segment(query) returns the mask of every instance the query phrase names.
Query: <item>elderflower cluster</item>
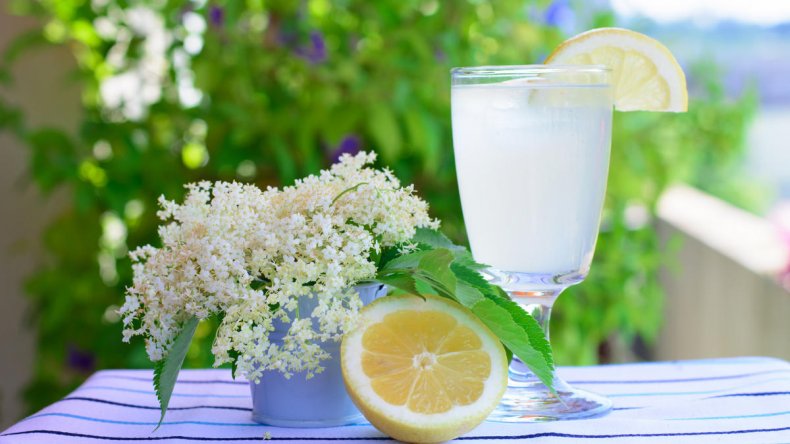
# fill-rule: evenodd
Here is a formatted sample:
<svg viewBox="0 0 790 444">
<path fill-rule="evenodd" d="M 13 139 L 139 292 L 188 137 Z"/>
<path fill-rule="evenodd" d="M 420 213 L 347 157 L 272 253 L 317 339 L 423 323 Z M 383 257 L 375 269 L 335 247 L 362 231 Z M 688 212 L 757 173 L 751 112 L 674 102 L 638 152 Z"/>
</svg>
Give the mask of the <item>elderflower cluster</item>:
<svg viewBox="0 0 790 444">
<path fill-rule="evenodd" d="M 132 252 L 134 278 L 120 312 L 124 325 L 124 341 L 143 335 L 150 360 L 163 360 L 185 321 L 193 317 L 204 319 L 218 314 L 222 319 L 212 348 L 216 366 L 235 361 L 238 373 L 257 381 L 264 370 L 277 370 L 287 375 L 305 370 L 309 375 L 322 370 L 320 362 L 328 357 L 320 342 L 338 340 L 354 325 L 361 302 L 353 285 L 374 278 L 377 271 L 370 254 L 386 247 L 407 245 L 418 227 L 436 227 L 439 223 L 428 216 L 427 203 L 415 195 L 413 186 L 403 187 L 390 171 L 369 168 L 376 154 L 362 152 L 355 156 L 345 155 L 330 169 L 298 181 L 293 186 L 263 190 L 251 185 L 223 182 L 190 184 L 182 205 L 160 197 L 160 219 L 168 223 L 159 228 L 162 247 L 143 246 Z M 317 298 L 313 313 L 298 313 L 299 298 Z M 269 336 L 279 322 L 290 326 L 282 341 L 270 341 Z"/>
</svg>

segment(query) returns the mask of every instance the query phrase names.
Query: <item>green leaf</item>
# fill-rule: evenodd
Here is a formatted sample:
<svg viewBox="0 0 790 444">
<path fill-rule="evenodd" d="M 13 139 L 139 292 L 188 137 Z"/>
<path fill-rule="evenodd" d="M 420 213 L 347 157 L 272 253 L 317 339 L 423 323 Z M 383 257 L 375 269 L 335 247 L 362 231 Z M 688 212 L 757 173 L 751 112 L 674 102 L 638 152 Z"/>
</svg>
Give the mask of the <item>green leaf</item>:
<svg viewBox="0 0 790 444">
<path fill-rule="evenodd" d="M 418 295 L 426 294 L 426 285 L 440 295 L 455 300 L 454 291 L 455 293 L 456 278 L 450 267 L 454 259 L 453 255 L 449 250 L 442 248 L 435 250 L 419 251 L 410 253 L 391 260 L 378 272 L 378 279 L 384 283 L 392 283 L 393 286 Z"/>
<path fill-rule="evenodd" d="M 475 261 L 472 255 L 469 251 L 464 249 L 465 250 L 455 250 L 455 263 L 466 267 L 475 270 L 483 270 L 487 268 L 490 268 L 489 265 L 479 263 Z"/>
<path fill-rule="evenodd" d="M 456 287 L 457 280 L 450 267 L 454 257 L 451 251 L 444 248 L 438 249 L 425 252 L 419 262 L 419 266 L 422 277 L 432 280 L 441 285 L 449 292 L 454 292 Z"/>
<path fill-rule="evenodd" d="M 440 231 L 426 228 L 418 228 L 411 241 L 418 244 L 427 246 L 433 249 L 445 248 L 452 251 L 455 258 L 455 262 L 468 268 L 478 270 L 489 267 L 483 264 L 477 263 L 473 258 L 470 252 L 464 247 L 455 244 Z"/>
<path fill-rule="evenodd" d="M 448 289 L 446 286 L 429 275 L 424 273 L 415 273 L 415 279 L 418 291 L 423 295 L 432 294 L 438 294 L 438 295 L 452 300 L 457 302 L 457 298 L 455 292 Z"/>
<path fill-rule="evenodd" d="M 481 292 L 481 296 L 491 300 L 499 306 L 506 310 L 514 321 L 524 332 L 531 346 L 543 356 L 544 360 L 553 371 L 554 365 L 552 351 L 550 345 L 537 321 L 518 304 L 511 299 L 503 289 L 487 282 L 479 272 L 454 262 L 450 267 L 459 281 L 458 289 L 459 299 L 462 292 L 470 293 L 469 289 L 465 289 L 467 285 Z M 525 364 L 530 365 L 526 360 Z"/>
<path fill-rule="evenodd" d="M 464 265 L 455 262 L 450 266 L 457 279 L 465 282 L 475 288 L 485 293 L 493 291 L 492 287 L 486 279 L 478 272 Z"/>
<path fill-rule="evenodd" d="M 512 359 L 512 355 L 516 354 L 536 375 L 545 384 L 553 391 L 553 376 L 554 366 L 550 346 L 536 320 L 517 304 L 508 299 L 506 295 L 502 298 L 497 292 L 502 290 L 498 287 L 494 287 L 483 281 L 488 290 L 485 294 L 465 280 L 458 280 L 455 294 L 457 301 L 468 308 L 496 334 L 503 343 L 509 353 L 508 360 Z"/>
<path fill-rule="evenodd" d="M 417 228 L 415 234 L 411 240 L 412 242 L 425 244 L 435 249 L 438 248 L 444 248 L 452 250 L 455 249 L 464 249 L 463 247 L 456 245 L 447 237 L 441 232 L 437 230 L 426 228 Z"/>
<path fill-rule="evenodd" d="M 542 354 L 546 362 L 553 368 L 554 364 L 552 352 L 550 344 L 537 321 L 518 304 L 508 297 L 506 293 L 499 287 L 495 287 L 496 292 L 486 294 L 486 297 L 493 301 L 499 306 L 507 310 L 511 316 L 522 328 L 526 334 L 532 347 Z"/>
<path fill-rule="evenodd" d="M 510 312 L 490 299 L 485 299 L 478 302 L 471 308 L 474 313 L 500 340 L 512 353 L 520 358 L 530 369 L 551 391 L 555 392 L 553 385 L 554 368 L 551 362 L 546 360 L 544 353 L 534 347 L 526 334 L 524 329 L 513 317 Z"/>
<path fill-rule="evenodd" d="M 163 420 L 180 370 L 199 321 L 196 317 L 193 317 L 186 322 L 167 353 L 164 359 L 155 362 L 153 382 L 156 394 L 160 404 L 161 414 L 159 422 L 155 430 L 160 426 Z"/>
<path fill-rule="evenodd" d="M 380 273 L 394 272 L 397 271 L 412 270 L 418 267 L 421 260 L 428 251 L 418 251 L 402 255 L 388 261 L 386 265 L 380 269 Z"/>
<path fill-rule="evenodd" d="M 463 281 L 458 281 L 456 288 L 456 300 L 466 307 L 471 309 L 476 304 L 485 299 L 484 295 L 476 288 Z"/>
<path fill-rule="evenodd" d="M 378 265 L 377 269 L 381 269 L 385 267 L 390 261 L 398 257 L 400 253 L 399 252 L 398 248 L 394 247 L 388 247 L 383 249 L 382 250 L 379 259 Z"/>
<path fill-rule="evenodd" d="M 416 289 L 414 277 L 407 273 L 394 273 L 386 275 L 379 274 L 376 279 L 378 281 L 391 287 L 416 295 L 420 295 L 420 292 Z"/>
<path fill-rule="evenodd" d="M 440 286 L 442 288 L 441 291 L 436 289 L 429 283 L 426 280 L 417 278 L 415 281 L 415 285 L 417 290 L 421 296 L 438 293 L 442 296 L 450 299 L 455 300 L 452 295 L 448 293 Z"/>
</svg>

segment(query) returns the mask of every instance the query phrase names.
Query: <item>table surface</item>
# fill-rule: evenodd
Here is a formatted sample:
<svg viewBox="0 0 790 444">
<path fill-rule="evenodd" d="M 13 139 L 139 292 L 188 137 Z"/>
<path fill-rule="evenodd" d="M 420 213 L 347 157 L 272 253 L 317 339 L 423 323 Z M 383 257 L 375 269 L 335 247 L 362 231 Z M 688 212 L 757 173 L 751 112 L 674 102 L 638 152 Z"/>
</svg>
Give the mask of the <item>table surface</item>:
<svg viewBox="0 0 790 444">
<path fill-rule="evenodd" d="M 790 363 L 774 358 L 746 357 L 738 358 L 559 368 L 560 375 L 575 386 L 606 395 L 614 401 L 614 411 L 605 417 L 583 420 L 525 424 L 484 423 L 459 439 L 486 442 L 602 442 L 708 442 L 767 443 L 790 442 Z M 332 441 L 377 442 L 390 440 L 368 424 L 318 429 L 277 428 L 251 422 L 250 393 L 246 381 L 234 381 L 227 370 L 185 370 L 181 372 L 164 424 L 154 432 L 160 412 L 152 388 L 150 370 L 107 370 L 98 372 L 67 397 L 16 424 L 0 434 L 0 444 L 102 442 L 245 442 L 263 439 L 265 433 L 272 441 Z"/>
</svg>

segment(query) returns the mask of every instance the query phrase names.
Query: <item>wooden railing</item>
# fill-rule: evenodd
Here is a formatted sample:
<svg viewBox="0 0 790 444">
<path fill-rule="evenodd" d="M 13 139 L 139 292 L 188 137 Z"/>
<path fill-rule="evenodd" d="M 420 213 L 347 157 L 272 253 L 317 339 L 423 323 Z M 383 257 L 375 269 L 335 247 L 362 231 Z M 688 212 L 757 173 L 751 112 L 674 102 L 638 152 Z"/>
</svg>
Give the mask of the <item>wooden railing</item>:
<svg viewBox="0 0 790 444">
<path fill-rule="evenodd" d="M 777 229 L 768 221 L 731 206 L 715 198 L 688 187 L 676 187 L 666 192 L 659 205 L 658 231 L 665 241 L 679 236 L 682 242 L 673 264 L 668 264 L 661 277 L 666 293 L 664 327 L 655 348 L 655 359 L 661 360 L 756 355 L 766 355 L 790 359 L 790 292 L 779 283 L 778 275 L 788 265 L 789 249 L 780 239 Z"/>
</svg>

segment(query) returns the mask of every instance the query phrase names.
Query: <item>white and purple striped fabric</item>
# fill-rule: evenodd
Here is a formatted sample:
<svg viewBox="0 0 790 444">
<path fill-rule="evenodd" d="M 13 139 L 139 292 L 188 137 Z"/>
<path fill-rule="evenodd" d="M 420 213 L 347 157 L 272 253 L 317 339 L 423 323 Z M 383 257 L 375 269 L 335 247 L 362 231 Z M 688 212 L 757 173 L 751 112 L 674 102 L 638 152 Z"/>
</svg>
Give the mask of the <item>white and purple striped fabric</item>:
<svg viewBox="0 0 790 444">
<path fill-rule="evenodd" d="M 772 358 L 733 358 L 723 359 L 561 368 L 559 373 L 573 385 L 606 395 L 614 400 L 615 410 L 599 419 L 527 424 L 484 423 L 459 439 L 480 442 L 602 442 L 686 442 L 769 443 L 790 442 L 790 363 Z M 164 425 L 154 432 L 160 413 L 151 386 L 151 371 L 109 370 L 96 373 L 72 394 L 0 433 L 0 444 L 123 442 L 171 442 L 184 443 L 256 441 L 268 436 L 272 441 L 311 442 L 333 441 L 374 442 L 391 440 L 368 424 L 319 429 L 296 429 L 272 427 L 251 422 L 249 387 L 245 381 L 233 381 L 226 370 L 182 370 Z"/>
</svg>

